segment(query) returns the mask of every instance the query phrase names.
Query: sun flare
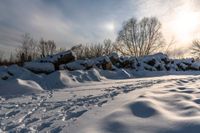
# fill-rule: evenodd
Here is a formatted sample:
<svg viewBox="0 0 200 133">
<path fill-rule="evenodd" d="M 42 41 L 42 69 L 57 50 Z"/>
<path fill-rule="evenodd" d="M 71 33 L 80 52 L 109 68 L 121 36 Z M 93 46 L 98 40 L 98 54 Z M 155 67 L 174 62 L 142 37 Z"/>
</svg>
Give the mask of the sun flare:
<svg viewBox="0 0 200 133">
<path fill-rule="evenodd" d="M 172 24 L 172 29 L 173 31 L 176 35 L 178 39 L 184 42 L 191 40 L 193 37 L 194 32 L 196 31 L 199 25 L 199 14 L 193 11 L 189 10 L 181 10 L 183 11 L 179 11 L 175 16 L 171 24 Z"/>
</svg>

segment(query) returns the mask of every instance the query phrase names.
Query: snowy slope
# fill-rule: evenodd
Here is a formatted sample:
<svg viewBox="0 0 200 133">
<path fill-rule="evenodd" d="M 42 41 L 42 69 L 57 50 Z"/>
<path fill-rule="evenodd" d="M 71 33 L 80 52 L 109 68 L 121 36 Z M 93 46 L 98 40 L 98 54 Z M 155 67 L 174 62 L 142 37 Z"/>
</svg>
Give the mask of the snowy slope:
<svg viewBox="0 0 200 133">
<path fill-rule="evenodd" d="M 119 80 L 103 80 L 100 82 L 86 82 L 81 84 L 77 84 L 75 87 L 56 90 L 45 90 L 41 93 L 12 98 L 0 97 L 0 132 L 47 132 L 80 133 L 198 133 L 200 129 L 200 99 L 200 76 L 195 76 L 189 75 L 187 76 L 165 76 L 146 78 Z"/>
</svg>

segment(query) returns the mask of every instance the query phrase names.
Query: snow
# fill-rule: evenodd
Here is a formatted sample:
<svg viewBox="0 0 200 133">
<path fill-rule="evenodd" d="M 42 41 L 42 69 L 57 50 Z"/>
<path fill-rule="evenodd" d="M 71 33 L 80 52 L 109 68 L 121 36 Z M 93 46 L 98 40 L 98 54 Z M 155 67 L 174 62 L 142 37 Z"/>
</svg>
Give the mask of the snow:
<svg viewBox="0 0 200 133">
<path fill-rule="evenodd" d="M 21 80 L 18 80 L 21 86 L 35 86 L 35 91 L 41 91 L 40 93 L 27 95 L 22 95 L 19 97 L 8 98 L 0 97 L 0 104 L 0 131 L 5 132 L 57 132 L 80 133 L 85 133 L 89 132 L 96 133 L 121 133 L 125 132 L 130 133 L 134 132 L 149 133 L 168 133 L 166 132 L 175 133 L 198 133 L 200 128 L 200 105 L 199 82 L 200 76 L 185 75 L 179 76 L 171 75 L 173 76 L 163 76 L 147 78 L 141 78 L 121 80 L 104 80 L 100 82 L 86 82 L 74 87 L 56 90 L 42 90 L 38 85 L 33 82 Z"/>
<path fill-rule="evenodd" d="M 0 90 L 0 96 L 14 96 L 18 95 L 19 96 L 27 94 L 38 93 L 42 92 L 43 90 L 36 82 L 27 80 L 15 79 L 17 80 L 10 80 L 9 82 L 5 82 L 2 84 L 1 84 L 0 88 L 1 92 Z"/>
<path fill-rule="evenodd" d="M 68 87 L 75 87 L 81 85 L 82 83 L 99 82 L 110 80 L 128 79 L 136 77 L 142 77 L 155 76 L 164 75 L 177 74 L 175 75 L 186 74 L 200 74 L 200 72 L 190 71 L 181 72 L 171 71 L 165 71 L 159 72 L 153 69 L 155 67 L 149 66 L 146 64 L 145 68 L 150 67 L 147 69 L 151 69 L 153 70 L 151 71 L 141 69 L 143 70 L 136 71 L 131 69 L 120 69 L 116 68 L 114 71 L 98 69 L 99 68 L 92 68 L 88 70 L 80 70 L 70 71 L 64 70 L 56 71 L 52 73 L 45 75 L 47 74 L 36 74 L 24 68 L 14 65 L 7 67 L 2 67 L 0 73 L 1 73 L 0 78 L 0 90 L 2 91 L 9 90 L 11 91 L 6 92 L 6 96 L 12 95 L 14 94 L 18 95 L 34 93 L 40 93 L 40 91 L 33 91 L 37 88 L 42 88 L 42 90 L 46 90 L 61 89 Z M 22 85 L 19 81 L 29 82 L 28 83 L 32 82 L 31 84 L 27 85 Z M 23 86 L 23 88 L 27 88 L 25 92 L 21 91 L 19 90 L 21 90 L 20 86 Z M 4 96 L 5 92 L 1 92 L 0 96 Z M 33 84 L 32 88 L 30 85 Z M 18 86 L 16 87 L 13 86 Z"/>
<path fill-rule="evenodd" d="M 175 76 L 167 76 L 151 79 L 133 80 L 131 84 L 122 86 L 117 88 L 117 90 L 121 89 L 126 90 L 132 90 L 125 94 L 120 94 L 111 101 L 104 104 L 103 107 L 94 109 L 77 120 L 79 122 L 71 125 L 71 128 L 67 127 L 69 132 L 78 133 L 84 133 L 88 132 L 99 133 L 132 133 L 133 131 L 137 133 L 139 132 L 144 133 L 168 133 L 166 132 L 175 133 L 186 133 L 190 132 L 194 133 L 198 133 L 200 128 L 199 117 L 200 113 L 199 108 L 199 90 L 198 88 L 199 76 L 183 76 L 179 77 Z M 145 80 L 149 81 L 154 85 L 145 86 L 148 82 L 145 83 Z M 138 88 L 136 83 L 141 83 L 141 89 Z M 129 79 L 129 83 L 131 82 Z"/>
<path fill-rule="evenodd" d="M 103 77 L 109 74 L 105 73 L 101 75 L 100 72 L 101 70 L 91 69 L 87 71 L 80 70 L 74 71 L 66 71 L 64 70 L 56 71 L 50 74 L 46 75 L 45 74 L 39 75 L 32 72 L 16 65 L 11 65 L 13 66 L 8 67 L 1 71 L 0 86 L 0 96 L 6 96 L 15 94 L 17 95 L 28 94 L 35 92 L 37 93 L 37 91 L 33 91 L 32 89 L 37 88 L 43 88 L 43 90 L 61 89 L 63 88 L 76 86 L 84 82 L 98 81 L 96 82 L 98 82 L 107 78 Z M 32 87 L 30 87 L 31 84 L 23 86 L 19 81 L 29 82 L 33 82 Z M 19 91 L 22 90 L 27 87 L 26 92 Z M 6 90 L 10 90 L 11 91 L 6 91 Z M 117 74 L 120 75 L 120 73 Z M 37 87 L 34 86 L 37 85 Z M 30 92 L 27 91 L 30 90 Z M 19 87 L 22 86 L 21 88 Z"/>
<path fill-rule="evenodd" d="M 52 63 L 46 63 L 32 62 L 26 62 L 24 65 L 25 68 L 34 72 L 39 73 L 41 72 L 46 73 L 50 73 L 55 71 L 55 67 L 54 66 Z"/>
<path fill-rule="evenodd" d="M 24 67 L 13 65 L 8 67 L 0 66 L 0 132 L 47 132 L 80 133 L 130 133 L 134 132 L 139 133 L 198 133 L 200 129 L 200 71 L 192 71 L 199 70 L 200 66 L 199 62 L 192 59 L 176 60 L 169 60 L 166 55 L 160 53 L 154 55 L 136 58 L 130 57 L 120 57 L 115 54 L 111 55 L 116 61 L 119 59 L 122 67 L 112 66 L 115 70 L 104 70 L 100 67 L 98 67 L 99 63 L 107 63 L 111 61 L 110 56 L 105 56 L 94 59 L 86 60 L 79 60 L 66 64 L 60 65 L 61 69 L 68 69 L 55 71 L 53 64 L 46 62 L 31 62 L 25 63 Z M 45 71 L 49 74 L 35 74 L 41 71 Z"/>
</svg>

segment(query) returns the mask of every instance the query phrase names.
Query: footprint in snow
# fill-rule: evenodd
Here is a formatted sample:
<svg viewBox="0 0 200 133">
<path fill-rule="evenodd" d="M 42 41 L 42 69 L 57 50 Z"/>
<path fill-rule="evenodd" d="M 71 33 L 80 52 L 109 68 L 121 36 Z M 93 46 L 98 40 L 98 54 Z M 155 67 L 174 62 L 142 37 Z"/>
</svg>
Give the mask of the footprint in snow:
<svg viewBox="0 0 200 133">
<path fill-rule="evenodd" d="M 65 116 L 63 120 L 65 120 L 65 121 L 70 119 L 77 118 L 81 116 L 86 112 L 89 110 L 81 110 L 83 111 L 72 112 L 68 112 L 66 115 L 68 116 Z"/>
</svg>

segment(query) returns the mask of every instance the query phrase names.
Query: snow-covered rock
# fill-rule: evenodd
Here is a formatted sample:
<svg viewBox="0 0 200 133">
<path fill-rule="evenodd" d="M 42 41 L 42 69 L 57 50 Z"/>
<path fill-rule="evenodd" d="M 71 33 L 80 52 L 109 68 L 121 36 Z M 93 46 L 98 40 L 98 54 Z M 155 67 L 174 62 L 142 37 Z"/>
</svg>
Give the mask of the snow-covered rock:
<svg viewBox="0 0 200 133">
<path fill-rule="evenodd" d="M 45 62 L 47 63 L 32 62 L 26 62 L 25 64 L 24 62 L 24 67 L 29 70 L 36 73 L 50 73 L 55 71 L 55 68 L 53 64 L 51 63 L 49 63 Z"/>
<path fill-rule="evenodd" d="M 167 61 L 165 62 L 169 61 L 168 56 L 162 53 L 156 53 L 158 54 L 148 55 L 143 57 L 139 57 L 138 60 L 142 60 L 142 61 L 147 63 L 153 60 L 161 62 L 162 61 Z"/>
<path fill-rule="evenodd" d="M 59 69 L 59 67 L 61 64 L 65 64 L 76 60 L 76 56 L 74 52 L 72 50 L 68 50 L 70 51 L 61 52 L 57 54 L 53 55 L 37 60 L 37 62 L 43 62 L 41 63 L 45 62 L 52 63 L 54 64 L 56 69 Z"/>
<path fill-rule="evenodd" d="M 159 53 L 136 58 L 137 57 L 129 56 L 120 56 L 116 53 L 112 53 L 111 55 L 107 56 L 103 56 L 96 58 L 83 60 L 79 60 L 68 63 L 60 66 L 60 69 L 75 70 L 87 70 L 93 68 L 97 68 L 107 70 L 114 70 L 126 68 L 127 69 L 132 69 L 138 71 L 180 71 L 195 70 L 199 70 L 198 65 L 197 60 L 196 62 L 193 58 L 185 59 L 169 59 L 168 56 L 162 53 Z"/>
<path fill-rule="evenodd" d="M 118 66 L 119 66 L 119 55 L 115 52 L 114 52 L 110 54 L 109 57 L 109 58 L 113 65 Z"/>
<path fill-rule="evenodd" d="M 174 63 L 177 64 L 183 63 L 187 65 L 191 65 L 194 61 L 194 59 L 192 58 L 189 58 L 185 59 L 173 59 Z"/>
<path fill-rule="evenodd" d="M 12 76 L 10 75 L 6 72 L 0 72 L 0 79 L 5 80 L 6 80 Z"/>
<path fill-rule="evenodd" d="M 190 69 L 196 70 L 200 70 L 200 62 L 196 62 L 192 63 L 190 67 L 192 68 Z"/>
<path fill-rule="evenodd" d="M 0 79 L 5 80 L 7 80 L 10 76 L 7 72 L 7 67 L 5 66 L 0 66 Z"/>
<path fill-rule="evenodd" d="M 85 66 L 85 61 L 83 60 L 76 60 L 78 61 L 71 62 L 67 64 L 63 64 L 58 67 L 62 70 L 68 69 L 69 70 L 85 70 L 84 64 Z"/>
</svg>

